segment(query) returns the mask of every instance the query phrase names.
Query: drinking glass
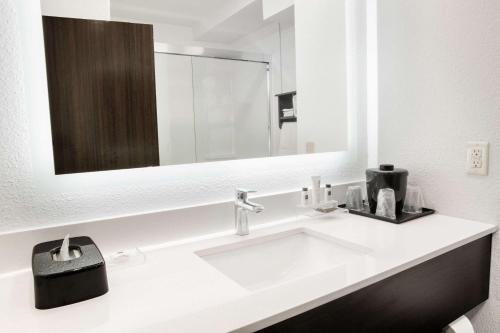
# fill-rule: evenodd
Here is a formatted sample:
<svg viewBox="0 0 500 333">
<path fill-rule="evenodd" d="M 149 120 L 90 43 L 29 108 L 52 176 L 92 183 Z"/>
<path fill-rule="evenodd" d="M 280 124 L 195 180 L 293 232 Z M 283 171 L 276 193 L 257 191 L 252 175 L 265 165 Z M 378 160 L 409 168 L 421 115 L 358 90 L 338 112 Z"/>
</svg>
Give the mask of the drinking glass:
<svg viewBox="0 0 500 333">
<path fill-rule="evenodd" d="M 376 215 L 379 216 L 386 217 L 392 219 L 396 219 L 396 206 L 395 193 L 393 189 L 388 188 L 384 188 L 379 190 L 377 198 L 377 204 Z"/>
<path fill-rule="evenodd" d="M 349 186 L 347 190 L 346 197 L 346 208 L 350 210 L 362 211 L 364 207 L 363 206 L 363 199 L 362 190 L 360 186 Z"/>
<path fill-rule="evenodd" d="M 403 212 L 413 214 L 417 214 L 422 213 L 422 209 L 424 206 L 424 200 L 422 192 L 419 186 L 413 185 L 408 185 L 407 189 L 403 208 Z"/>
</svg>

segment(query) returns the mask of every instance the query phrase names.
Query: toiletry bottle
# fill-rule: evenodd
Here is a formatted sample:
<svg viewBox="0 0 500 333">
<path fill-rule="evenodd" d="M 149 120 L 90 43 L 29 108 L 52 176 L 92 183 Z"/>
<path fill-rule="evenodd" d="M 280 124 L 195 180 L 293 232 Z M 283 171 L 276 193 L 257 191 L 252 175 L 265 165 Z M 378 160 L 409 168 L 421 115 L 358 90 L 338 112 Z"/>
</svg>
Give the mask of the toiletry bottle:
<svg viewBox="0 0 500 333">
<path fill-rule="evenodd" d="M 317 206 L 320 204 L 321 200 L 321 177 L 319 176 L 313 176 L 311 177 L 312 181 L 312 191 L 311 189 L 312 195 L 311 194 L 312 199 L 312 204 L 313 206 Z"/>
<path fill-rule="evenodd" d="M 308 188 L 307 187 L 303 187 L 301 193 L 301 206 L 305 207 L 309 206 L 311 201 L 310 198 L 310 193 Z"/>
<path fill-rule="evenodd" d="M 333 195 L 332 188 L 331 184 L 326 184 L 325 188 L 324 189 L 324 200 L 325 202 L 329 202 L 333 200 Z"/>
</svg>

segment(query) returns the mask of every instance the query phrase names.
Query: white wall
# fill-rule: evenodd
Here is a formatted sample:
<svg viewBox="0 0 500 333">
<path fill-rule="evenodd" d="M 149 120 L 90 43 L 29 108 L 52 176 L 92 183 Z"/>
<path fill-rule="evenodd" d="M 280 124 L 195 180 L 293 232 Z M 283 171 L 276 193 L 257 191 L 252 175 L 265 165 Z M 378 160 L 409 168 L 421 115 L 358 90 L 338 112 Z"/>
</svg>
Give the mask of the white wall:
<svg viewBox="0 0 500 333">
<path fill-rule="evenodd" d="M 264 20 L 265 20 L 275 15 L 276 15 L 290 7 L 294 5 L 295 0 L 262 0 L 263 14 L 263 16 Z"/>
<path fill-rule="evenodd" d="M 86 19 L 105 20 L 110 20 L 110 0 L 41 0 L 42 15 L 78 18 Z"/>
<path fill-rule="evenodd" d="M 422 185 L 429 206 L 444 214 L 494 223 L 500 222 L 500 159 L 500 2 L 496 0 L 422 0 L 416 1 L 384 0 L 379 2 L 379 86 L 380 92 L 379 145 L 381 162 L 390 162 L 410 170 L 410 179 Z M 472 316 L 478 333 L 500 333 L 500 243 L 497 235 L 494 241 L 491 291 L 490 300 Z M 491 143 L 490 175 L 486 177 L 470 176 L 465 173 L 466 141 L 485 140 Z"/>
<path fill-rule="evenodd" d="M 194 41 L 194 37 L 193 30 L 188 27 L 174 25 L 170 24 L 160 23 L 153 23 L 154 38 L 155 42 L 166 43 L 181 45 L 192 44 L 192 41 Z M 124 21 L 132 21 L 127 19 L 113 18 L 113 20 Z"/>
<path fill-rule="evenodd" d="M 308 0 L 295 0 L 295 8 L 296 64 L 298 110 L 299 118 L 298 125 L 298 153 L 336 151 L 347 149 L 348 136 L 347 129 L 347 76 L 346 33 L 346 3 L 350 1 L 340 0 L 316 0 L 312 3 Z M 318 124 L 324 125 L 318 128 Z"/>
<path fill-rule="evenodd" d="M 281 91 L 282 93 L 296 90 L 296 66 L 297 68 L 296 59 L 295 30 L 294 25 L 286 26 L 281 25 L 281 29 L 280 33 L 281 37 L 281 60 L 281 65 L 280 67 L 282 84 Z"/>
<path fill-rule="evenodd" d="M 309 177 L 314 174 L 322 175 L 326 181 L 336 184 L 362 179 L 366 165 L 366 118 L 363 109 L 355 106 L 350 110 L 352 144 L 349 151 L 305 156 L 296 156 L 163 167 L 58 176 L 53 175 L 53 169 L 48 102 L 47 97 L 40 12 L 37 0 L 6 0 L 0 2 L 2 17 L 0 21 L 0 119 L 0 232 L 53 225 L 85 220 L 229 200 L 233 198 L 235 187 L 240 186 L 256 189 L 263 195 L 294 190 L 310 182 Z"/>
<path fill-rule="evenodd" d="M 171 54 L 155 53 L 155 73 L 157 108 L 159 152 L 160 156 L 160 165 L 184 164 L 196 162 L 195 121 L 195 116 L 193 110 L 193 78 L 192 61 L 191 57 Z"/>
<path fill-rule="evenodd" d="M 272 97 L 271 106 L 271 133 L 272 138 L 271 142 L 273 155 L 278 155 L 280 151 L 280 146 L 281 132 L 279 128 L 278 100 L 274 95 L 291 91 L 296 89 L 295 72 L 295 42 L 294 38 L 295 34 L 293 25 L 284 26 L 277 23 L 271 24 L 231 44 L 230 48 L 250 52 L 269 55 L 271 58 L 271 93 Z"/>
</svg>

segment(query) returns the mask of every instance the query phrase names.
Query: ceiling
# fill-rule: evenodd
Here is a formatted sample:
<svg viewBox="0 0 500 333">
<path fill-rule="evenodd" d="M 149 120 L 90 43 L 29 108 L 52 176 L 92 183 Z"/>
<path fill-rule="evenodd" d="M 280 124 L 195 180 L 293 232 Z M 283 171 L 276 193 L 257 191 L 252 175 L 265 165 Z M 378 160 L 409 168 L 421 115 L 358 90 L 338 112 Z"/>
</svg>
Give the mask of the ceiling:
<svg viewBox="0 0 500 333">
<path fill-rule="evenodd" d="M 154 23 L 167 23 L 192 27 L 195 28 L 203 22 L 209 21 L 213 18 L 218 16 L 227 8 L 233 7 L 235 3 L 243 1 L 233 0 L 111 0 L 111 14 L 116 17 L 125 16 L 125 18 L 132 18 L 147 21 Z"/>
<path fill-rule="evenodd" d="M 263 21 L 262 0 L 111 0 L 111 18 L 127 19 L 152 24 L 163 23 L 191 28 L 197 40 L 216 42 L 231 42 L 262 27 L 269 22 Z"/>
</svg>

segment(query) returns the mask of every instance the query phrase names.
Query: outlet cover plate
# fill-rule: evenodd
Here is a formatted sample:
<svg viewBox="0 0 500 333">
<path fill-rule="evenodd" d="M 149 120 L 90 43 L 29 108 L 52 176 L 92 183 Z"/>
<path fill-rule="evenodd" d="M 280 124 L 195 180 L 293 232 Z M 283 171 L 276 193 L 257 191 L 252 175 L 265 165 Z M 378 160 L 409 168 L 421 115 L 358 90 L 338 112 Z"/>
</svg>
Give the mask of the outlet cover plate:
<svg viewBox="0 0 500 333">
<path fill-rule="evenodd" d="M 489 157 L 489 142 L 481 142 L 468 142 L 467 147 L 467 173 L 471 175 L 479 175 L 484 176 L 488 175 Z"/>
</svg>

